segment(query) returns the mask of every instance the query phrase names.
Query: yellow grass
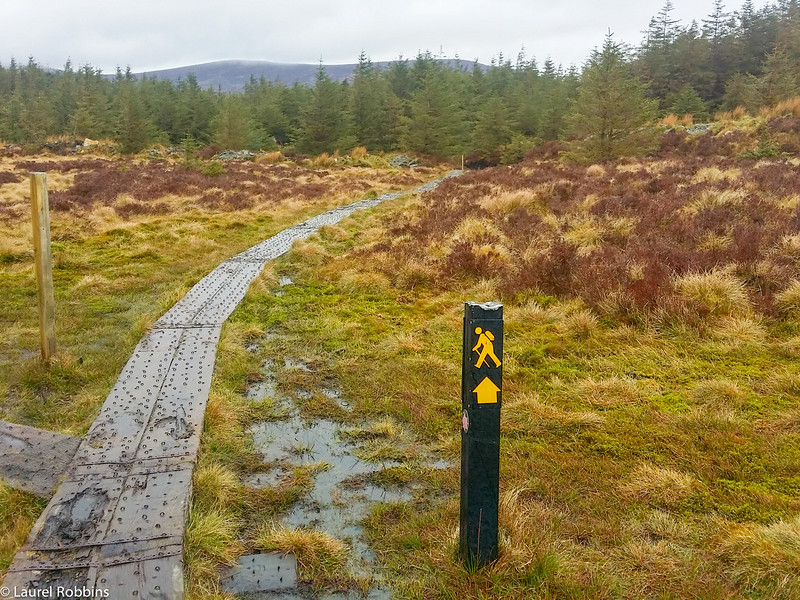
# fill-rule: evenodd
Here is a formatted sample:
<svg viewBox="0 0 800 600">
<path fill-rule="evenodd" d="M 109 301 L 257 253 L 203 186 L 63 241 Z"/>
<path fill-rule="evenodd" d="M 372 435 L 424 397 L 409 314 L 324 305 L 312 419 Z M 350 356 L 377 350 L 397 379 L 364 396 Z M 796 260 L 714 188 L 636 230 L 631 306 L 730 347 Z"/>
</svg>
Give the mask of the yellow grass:
<svg viewBox="0 0 800 600">
<path fill-rule="evenodd" d="M 350 158 L 357 160 L 363 158 L 368 154 L 366 146 L 358 146 L 353 149 L 350 154 Z"/>
<path fill-rule="evenodd" d="M 593 164 L 586 168 L 586 174 L 593 177 L 602 177 L 606 175 L 606 169 L 601 165 L 597 164 Z"/>
<path fill-rule="evenodd" d="M 577 395 L 595 406 L 603 408 L 612 407 L 637 403 L 644 397 L 635 380 L 624 377 L 612 376 L 598 380 L 588 378 L 580 381 L 575 388 Z"/>
<path fill-rule="evenodd" d="M 596 219 L 592 217 L 585 217 L 576 220 L 570 223 L 570 229 L 562 235 L 563 239 L 568 242 L 577 246 L 577 254 L 580 256 L 588 256 L 593 251 L 601 246 L 604 238 L 604 231 Z"/>
<path fill-rule="evenodd" d="M 256 162 L 263 163 L 279 163 L 283 158 L 283 154 L 279 151 L 275 151 L 273 152 L 268 152 L 256 157 Z"/>
<path fill-rule="evenodd" d="M 737 168 L 731 168 L 723 170 L 716 167 L 704 167 L 697 170 L 691 182 L 695 184 L 702 183 L 714 183 L 727 180 L 730 181 L 736 181 L 741 178 L 741 170 Z"/>
<path fill-rule="evenodd" d="M 768 119 L 781 116 L 800 116 L 800 96 L 796 96 L 780 102 L 773 107 L 763 107 L 760 112 L 760 115 Z"/>
<path fill-rule="evenodd" d="M 343 542 L 322 531 L 314 529 L 292 529 L 280 526 L 274 523 L 266 523 L 255 532 L 252 544 L 255 548 L 266 551 L 277 551 L 294 554 L 297 559 L 301 576 L 312 579 L 319 583 L 336 582 L 350 579 L 345 569 L 349 551 L 348 546 Z"/>
<path fill-rule="evenodd" d="M 746 117 L 749 116 L 747 110 L 742 106 L 738 106 L 731 111 L 719 112 L 715 114 L 715 120 L 720 121 L 737 121 Z"/>
<path fill-rule="evenodd" d="M 456 241 L 463 241 L 473 243 L 478 243 L 485 239 L 499 240 L 503 240 L 505 237 L 490 219 L 469 216 L 462 220 L 456 228 L 452 237 Z"/>
<path fill-rule="evenodd" d="M 740 385 L 733 381 L 725 379 L 711 379 L 698 382 L 692 389 L 689 396 L 694 403 L 721 406 L 729 405 L 732 406 L 738 406 L 744 401 L 745 397 L 744 391 Z"/>
<path fill-rule="evenodd" d="M 760 345 L 765 342 L 768 334 L 765 326 L 761 318 L 744 314 L 723 316 L 713 325 L 711 333 L 713 338 L 723 343 L 723 347 L 729 351 L 746 345 Z"/>
<path fill-rule="evenodd" d="M 213 462 L 196 468 L 193 478 L 193 501 L 198 504 L 208 509 L 229 507 L 236 499 L 236 493 L 240 486 L 239 479 L 236 473 L 220 464 Z"/>
<path fill-rule="evenodd" d="M 707 231 L 702 237 L 697 244 L 697 249 L 703 251 L 708 251 L 723 250 L 729 247 L 733 240 L 731 235 L 720 235 L 712 231 Z"/>
<path fill-rule="evenodd" d="M 734 276 L 718 271 L 703 273 L 692 273 L 676 278 L 674 282 L 675 289 L 686 298 L 695 302 L 713 315 L 722 315 L 749 310 L 749 303 L 743 283 Z"/>
<path fill-rule="evenodd" d="M 800 194 L 793 194 L 782 198 L 777 201 L 777 206 L 783 210 L 790 211 L 795 211 L 800 204 Z"/>
<path fill-rule="evenodd" d="M 787 287 L 775 296 L 776 302 L 781 309 L 787 312 L 795 312 L 800 310 L 800 280 L 794 279 Z M 800 238 L 800 236 L 791 236 L 794 238 Z"/>
<path fill-rule="evenodd" d="M 693 120 L 693 116 L 690 114 L 685 114 L 681 116 L 676 115 L 671 113 L 667 115 L 659 121 L 659 125 L 667 127 L 675 127 L 679 125 L 686 127 L 692 126 Z"/>
<path fill-rule="evenodd" d="M 699 486 L 699 482 L 689 475 L 676 470 L 645 463 L 637 467 L 631 474 L 628 480 L 619 486 L 619 491 L 624 495 L 634 499 L 654 506 L 673 507 L 678 505 L 687 500 Z"/>
<path fill-rule="evenodd" d="M 388 277 L 380 273 L 366 272 L 360 272 L 348 269 L 342 272 L 338 278 L 337 287 L 348 293 L 358 290 L 366 290 L 375 293 L 385 292 L 391 286 L 391 282 Z"/>
<path fill-rule="evenodd" d="M 800 520 L 800 516 L 789 520 L 782 520 L 769 525 L 730 525 L 728 537 L 723 540 L 720 549 L 720 554 L 727 566 L 727 572 L 740 584 L 746 586 L 762 585 L 772 589 L 772 598 L 792 599 L 800 597 Z"/>
<path fill-rule="evenodd" d="M 563 334 L 576 339 L 586 339 L 597 333 L 600 328 L 600 324 L 596 315 L 590 309 L 581 309 L 568 314 L 561 319 L 558 324 L 558 328 Z"/>
<path fill-rule="evenodd" d="M 605 416 L 593 411 L 566 411 L 549 404 L 543 403 L 537 394 L 525 393 L 504 400 L 503 427 L 511 431 L 528 432 L 538 430 L 543 422 L 553 422 L 566 427 L 573 427 L 579 429 L 600 429 L 608 422 Z"/>
<path fill-rule="evenodd" d="M 520 207 L 528 207 L 536 204 L 536 197 L 528 190 L 511 190 L 496 189 L 490 194 L 484 197 L 480 201 L 480 206 L 489 212 L 498 213 L 510 213 Z"/>
<path fill-rule="evenodd" d="M 694 215 L 703 210 L 712 209 L 727 206 L 734 206 L 740 204 L 747 194 L 745 190 L 741 189 L 733 189 L 719 190 L 712 188 L 704 188 L 692 201 L 681 209 L 682 213 L 688 216 Z"/>
</svg>

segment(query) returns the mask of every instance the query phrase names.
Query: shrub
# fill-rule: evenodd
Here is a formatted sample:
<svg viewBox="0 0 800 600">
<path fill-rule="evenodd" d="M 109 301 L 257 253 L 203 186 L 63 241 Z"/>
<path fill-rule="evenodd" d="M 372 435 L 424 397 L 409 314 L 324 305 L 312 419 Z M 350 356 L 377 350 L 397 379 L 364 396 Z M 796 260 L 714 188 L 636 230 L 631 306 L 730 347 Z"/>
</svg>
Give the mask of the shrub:
<svg viewBox="0 0 800 600">
<path fill-rule="evenodd" d="M 19 177 L 13 173 L 9 172 L 0 171 L 0 185 L 11 183 L 17 183 L 21 181 Z"/>
<path fill-rule="evenodd" d="M 201 173 L 207 176 L 215 176 L 220 175 L 227 172 L 222 162 L 218 160 L 212 160 L 207 163 L 203 164 L 199 169 Z"/>
<path fill-rule="evenodd" d="M 364 158 L 368 154 L 366 146 L 357 146 L 351 151 L 350 156 L 353 160 L 359 160 Z"/>
</svg>

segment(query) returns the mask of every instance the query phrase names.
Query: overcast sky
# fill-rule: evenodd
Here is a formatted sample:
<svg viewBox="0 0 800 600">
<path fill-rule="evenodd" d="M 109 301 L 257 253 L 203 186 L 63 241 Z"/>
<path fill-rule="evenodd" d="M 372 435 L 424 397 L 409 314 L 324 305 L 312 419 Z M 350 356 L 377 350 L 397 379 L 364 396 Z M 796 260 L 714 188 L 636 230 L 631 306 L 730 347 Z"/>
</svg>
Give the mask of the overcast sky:
<svg viewBox="0 0 800 600">
<path fill-rule="evenodd" d="M 487 63 L 501 52 L 514 60 L 522 47 L 541 64 L 548 56 L 565 67 L 582 64 L 610 28 L 617 40 L 636 45 L 652 17 L 664 6 L 664 0 L 546 0 L 438 0 L 289 0 L 273 1 L 215 0 L 2 0 L 2 32 L 0 36 L 0 63 L 7 65 L 12 57 L 23 63 L 31 55 L 41 65 L 60 69 L 69 57 L 74 66 L 89 64 L 110 73 L 118 66 L 139 72 L 219 60 L 236 59 L 281 62 L 338 64 L 355 62 L 362 49 L 375 61 L 415 56 L 419 50 Z M 693 18 L 699 22 L 712 11 L 714 0 L 673 0 L 673 15 L 687 25 Z M 740 8 L 741 0 L 728 6 L 731 11 Z M 767 2 L 755 1 L 758 8 Z"/>
</svg>

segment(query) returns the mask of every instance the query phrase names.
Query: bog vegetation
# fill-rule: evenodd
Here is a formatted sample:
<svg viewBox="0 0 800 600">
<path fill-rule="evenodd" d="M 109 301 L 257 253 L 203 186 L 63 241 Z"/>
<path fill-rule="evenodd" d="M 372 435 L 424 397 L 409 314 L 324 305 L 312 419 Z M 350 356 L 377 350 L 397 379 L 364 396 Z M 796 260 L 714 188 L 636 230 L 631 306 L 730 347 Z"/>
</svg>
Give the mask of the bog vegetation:
<svg viewBox="0 0 800 600">
<path fill-rule="evenodd" d="M 0 68 L 0 133 L 9 142 L 36 145 L 52 134 L 114 138 L 125 153 L 155 142 L 182 145 L 183 153 L 156 159 L 89 152 L 80 156 L 23 156 L 20 147 L 6 146 L 0 159 L 0 276 L 4 287 L 0 346 L 0 418 L 78 435 L 84 433 L 138 339 L 149 325 L 219 261 L 312 214 L 365 196 L 410 187 L 446 171 L 444 164 L 400 171 L 367 150 L 410 149 L 441 156 L 474 149 L 512 165 L 465 173 L 420 197 L 405 197 L 324 228 L 264 271 L 224 329 L 206 418 L 186 547 L 191 598 L 221 599 L 218 568 L 246 552 L 279 550 L 297 553 L 301 578 L 318 589 L 363 590 L 369 582 L 346 570 L 352 543 L 312 528 L 286 529 L 280 518 L 307 495 L 324 464 L 299 467 L 278 485 L 259 489 L 244 484 L 248 476 L 270 472 L 247 430 L 254 421 L 283 418 L 275 398 L 254 402 L 244 397 L 264 361 L 301 360 L 310 370 L 276 368 L 275 395 L 305 394 L 297 399 L 303 417 L 337 420 L 344 435 L 364 442 L 364 459 L 387 464 L 375 476 L 384 486 L 411 486 L 411 501 L 376 503 L 365 527 L 394 592 L 400 598 L 614 599 L 618 598 L 791 599 L 800 597 L 800 222 L 800 14 L 794 1 L 755 10 L 751 2 L 729 15 L 719 1 L 702 26 L 679 26 L 666 3 L 632 57 L 610 35 L 578 74 L 521 58 L 513 65 L 502 58 L 490 71 L 447 71 L 427 54 L 379 73 L 364 56 L 351 84 L 334 84 L 321 69 L 314 88 L 251 81 L 242 95 L 201 90 L 191 77 L 177 85 L 120 75 L 108 82 L 91 68 L 48 74 L 33 64 Z M 501 558 L 488 568 L 469 573 L 457 559 L 460 357 L 462 302 L 493 299 L 506 305 L 505 379 L 501 450 Z M 35 289 L 27 217 L 27 171 L 49 171 L 60 353 L 49 369 L 36 359 Z M 0 571 L 21 545 L 43 503 L 0 485 Z M 211 160 L 210 144 L 266 150 L 249 162 Z M 345 411 L 324 393 L 333 385 L 353 409 Z M 435 455 L 451 465 L 434 469 L 419 457 Z M 280 148 L 318 157 L 286 161 Z M 693 119 L 713 121 L 705 128 L 690 128 Z M 278 289 L 284 274 L 298 283 Z"/>
<path fill-rule="evenodd" d="M 800 593 L 797 541 L 800 500 L 800 433 L 798 429 L 800 274 L 797 246 L 798 159 L 740 159 L 741 150 L 723 134 L 714 138 L 728 156 L 707 153 L 696 139 L 666 139 L 658 157 L 573 167 L 532 155 L 518 165 L 465 174 L 422 197 L 396 201 L 389 208 L 352 218 L 296 246 L 231 318 L 231 348 L 254 343 L 275 360 L 286 354 L 315 366 L 302 385 L 311 393 L 301 409 L 340 421 L 346 431 L 365 418 L 388 420 L 395 434 L 369 434 L 390 449 L 399 431 L 416 438 L 415 450 L 385 454 L 384 481 L 415 485 L 412 501 L 377 504 L 366 524 L 398 598 L 707 598 L 796 598 Z M 470 574 L 457 559 L 460 431 L 460 324 L 464 300 L 502 300 L 506 311 L 505 380 L 501 448 L 501 558 L 491 566 Z M 230 507 L 230 519 L 241 518 L 239 538 L 252 548 L 261 528 L 275 528 L 286 508 L 277 501 L 253 520 L 244 507 Z M 247 366 L 223 355 L 224 375 L 215 381 L 231 406 L 239 406 Z M 239 474 L 261 469 L 217 442 L 203 457 Z M 320 391 L 336 380 L 355 407 L 355 415 L 346 415 Z M 431 450 L 452 460 L 452 468 L 426 469 L 417 457 Z M 298 283 L 275 295 L 277 276 L 289 274 Z M 307 569 L 303 576 L 330 584 L 342 581 Z M 297 382 L 288 374 L 278 383 L 288 392 Z M 240 432 L 246 430 L 247 412 L 239 408 Z"/>
<path fill-rule="evenodd" d="M 342 157 L 335 167 L 323 156 L 324 168 L 275 161 L 275 156 L 260 162 L 228 163 L 221 174 L 206 175 L 211 161 L 145 161 L 99 157 L 0 157 L 0 280 L 2 284 L 2 338 L 0 342 L 0 419 L 83 436 L 142 333 L 198 280 L 226 258 L 314 214 L 366 196 L 416 185 L 442 171 L 437 167 L 418 167 L 413 173 L 363 166 L 363 155 Z M 48 171 L 59 353 L 49 368 L 40 364 L 37 348 L 36 295 L 31 238 L 27 172 Z M 0 572 L 6 568 L 44 504 L 0 484 Z"/>
</svg>

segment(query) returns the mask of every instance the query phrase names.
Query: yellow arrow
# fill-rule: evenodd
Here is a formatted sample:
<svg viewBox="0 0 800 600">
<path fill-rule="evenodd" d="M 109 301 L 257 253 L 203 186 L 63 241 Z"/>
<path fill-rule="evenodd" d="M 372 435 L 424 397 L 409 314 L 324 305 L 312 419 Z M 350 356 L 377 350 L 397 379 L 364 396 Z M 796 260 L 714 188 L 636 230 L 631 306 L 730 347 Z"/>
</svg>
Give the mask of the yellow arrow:
<svg viewBox="0 0 800 600">
<path fill-rule="evenodd" d="M 477 404 L 493 403 L 498 403 L 497 395 L 500 389 L 494 382 L 487 377 L 485 377 L 472 392 L 477 393 Z"/>
</svg>

